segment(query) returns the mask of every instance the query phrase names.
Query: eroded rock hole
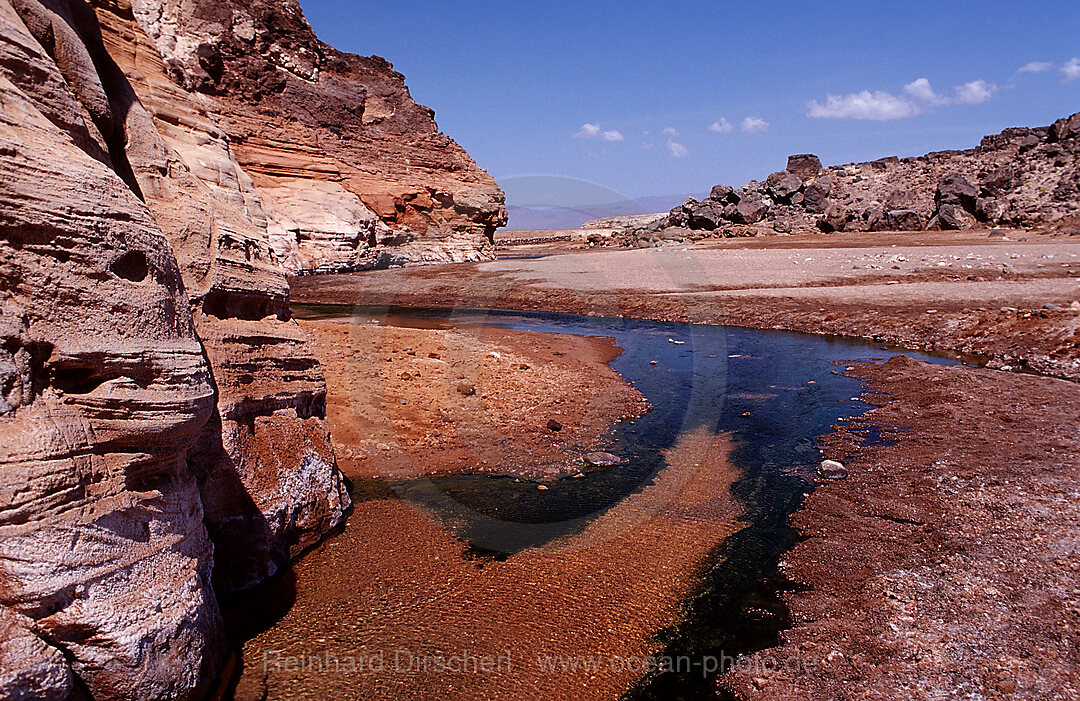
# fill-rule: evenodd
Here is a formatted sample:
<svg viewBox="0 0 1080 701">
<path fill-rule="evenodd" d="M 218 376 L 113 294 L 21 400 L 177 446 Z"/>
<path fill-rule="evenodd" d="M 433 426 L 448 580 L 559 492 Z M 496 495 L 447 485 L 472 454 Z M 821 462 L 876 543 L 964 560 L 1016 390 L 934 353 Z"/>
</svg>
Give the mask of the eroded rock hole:
<svg viewBox="0 0 1080 701">
<path fill-rule="evenodd" d="M 138 283 L 143 282 L 148 276 L 150 271 L 148 260 L 143 252 L 133 251 L 125 254 L 115 261 L 110 268 L 113 273 L 119 277 L 128 281 Z"/>
</svg>

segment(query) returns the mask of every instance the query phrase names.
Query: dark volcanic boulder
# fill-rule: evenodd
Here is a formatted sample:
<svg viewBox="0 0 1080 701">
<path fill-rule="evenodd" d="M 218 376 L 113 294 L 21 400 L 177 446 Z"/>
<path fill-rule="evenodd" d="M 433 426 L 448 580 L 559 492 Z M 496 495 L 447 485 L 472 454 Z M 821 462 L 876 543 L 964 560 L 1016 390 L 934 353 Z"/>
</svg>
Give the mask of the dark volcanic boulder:
<svg viewBox="0 0 1080 701">
<path fill-rule="evenodd" d="M 830 203 L 825 211 L 825 215 L 818 223 L 818 228 L 827 233 L 846 230 L 845 229 L 850 217 L 850 212 L 846 207 L 839 203 Z"/>
<path fill-rule="evenodd" d="M 910 209 L 900 209 L 887 212 L 886 219 L 889 230 L 896 231 L 915 231 L 923 229 L 922 219 L 917 211 Z"/>
<path fill-rule="evenodd" d="M 1076 113 L 1069 117 L 1061 119 L 1056 122 L 1051 126 L 1049 134 L 1050 140 L 1055 142 L 1073 138 L 1080 136 L 1080 113 Z"/>
<path fill-rule="evenodd" d="M 993 197 L 986 197 L 977 199 L 975 216 L 979 221 L 995 223 L 999 221 L 1005 213 L 1006 207 L 1005 203 L 998 199 Z"/>
<path fill-rule="evenodd" d="M 786 170 L 804 180 L 816 177 L 820 174 L 822 167 L 820 160 L 816 155 L 808 154 L 798 154 L 789 156 Z"/>
<path fill-rule="evenodd" d="M 976 223 L 975 217 L 958 204 L 943 204 L 938 212 L 937 219 L 939 227 L 944 230 L 960 230 L 974 228 Z"/>
<path fill-rule="evenodd" d="M 724 203 L 730 203 L 737 204 L 739 197 L 736 191 L 730 186 L 721 184 L 713 187 L 711 191 L 709 199 Z"/>
<path fill-rule="evenodd" d="M 987 193 L 993 195 L 999 195 L 1011 189 L 1016 182 L 1016 177 L 1014 168 L 1010 165 L 1005 165 L 995 169 L 984 178 L 982 182 L 982 189 Z"/>
<path fill-rule="evenodd" d="M 832 182 L 825 179 L 821 179 L 806 186 L 803 193 L 804 199 L 803 203 L 805 209 L 808 213 L 821 214 L 825 212 L 828 206 Z"/>
<path fill-rule="evenodd" d="M 714 230 L 720 226 L 723 221 L 724 205 L 718 202 L 707 200 L 690 207 L 688 215 L 688 225 L 691 230 Z"/>
<path fill-rule="evenodd" d="M 953 173 L 946 176 L 939 181 L 935 197 L 935 204 L 939 207 L 947 204 L 958 205 L 969 212 L 974 213 L 978 193 L 977 189 L 962 175 Z"/>
<path fill-rule="evenodd" d="M 779 201 L 789 201 L 790 197 L 803 189 L 804 183 L 802 179 L 796 174 L 786 171 L 780 171 L 772 174 L 766 179 L 766 187 L 768 192 L 775 199 Z"/>
<path fill-rule="evenodd" d="M 743 197 L 736 209 L 736 217 L 739 222 L 745 224 L 754 224 L 764 219 L 770 208 L 761 197 L 751 195 Z"/>
<path fill-rule="evenodd" d="M 678 227 L 686 226 L 689 221 L 689 214 L 684 209 L 682 205 L 671 210 L 667 219 L 667 226 Z"/>
</svg>

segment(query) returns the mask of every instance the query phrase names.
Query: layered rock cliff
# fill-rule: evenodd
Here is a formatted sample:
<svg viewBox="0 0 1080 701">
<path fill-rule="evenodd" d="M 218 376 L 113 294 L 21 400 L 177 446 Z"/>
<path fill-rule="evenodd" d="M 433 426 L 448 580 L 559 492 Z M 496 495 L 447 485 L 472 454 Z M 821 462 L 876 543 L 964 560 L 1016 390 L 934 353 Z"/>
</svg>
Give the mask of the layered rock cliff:
<svg viewBox="0 0 1080 701">
<path fill-rule="evenodd" d="M 225 137 L 238 163 L 251 178 L 242 188 L 253 189 L 260 201 L 274 256 L 293 272 L 326 272 L 415 263 L 475 260 L 493 257 L 492 235 L 506 220 L 504 196 L 491 177 L 479 168 L 461 147 L 438 130 L 432 111 L 413 102 L 402 76 L 384 59 L 341 53 L 318 40 L 295 1 L 132 0 L 136 30 L 162 60 L 169 79 L 184 89 L 178 106 L 169 90 L 135 81 L 136 92 L 160 120 L 184 112 L 191 93 L 209 96 L 200 103 Z M 212 165 L 195 176 L 219 185 L 221 179 Z M 181 131 L 187 126 L 181 118 L 175 126 Z"/>
<path fill-rule="evenodd" d="M 1076 227 L 1080 222 L 1080 113 L 1059 120 L 1050 127 L 1010 129 L 984 138 L 977 148 L 961 151 L 944 151 L 911 158 L 885 158 L 870 162 L 824 168 L 817 157 L 809 154 L 792 156 L 786 169 L 769 175 L 763 182 L 752 181 L 739 188 L 718 184 L 702 202 L 692 199 L 672 210 L 667 218 L 642 226 L 628 228 L 612 240 L 625 245 L 644 245 L 676 237 L 753 235 L 766 232 L 961 229 L 998 226 L 1028 228 L 1043 226 Z"/>
<path fill-rule="evenodd" d="M 196 333 L 180 269 L 167 238 L 137 193 L 124 150 L 125 115 L 101 78 L 79 31 L 92 26 L 93 14 L 84 6 L 54 6 L 61 14 L 35 2 L 0 2 L 0 281 L 0 633 L 0 697 L 9 698 L 125 697 L 134 687 L 145 698 L 170 698 L 195 687 L 209 674 L 222 643 L 220 617 L 210 583 L 213 549 L 204 524 L 200 489 L 187 455 L 215 407 L 213 379 Z"/>
<path fill-rule="evenodd" d="M 216 594 L 262 582 L 340 523 L 350 503 L 329 440 L 323 373 L 289 311 L 287 272 L 481 257 L 490 254 L 490 234 L 504 215 L 499 189 L 458 146 L 437 131 L 430 112 L 411 101 L 400 77 L 383 60 L 341 55 L 317 41 L 294 3 L 158 3 L 96 0 L 0 0 L 0 491 L 0 696 L 35 698 L 173 698 L 199 692 L 216 672 L 225 646 Z"/>
</svg>

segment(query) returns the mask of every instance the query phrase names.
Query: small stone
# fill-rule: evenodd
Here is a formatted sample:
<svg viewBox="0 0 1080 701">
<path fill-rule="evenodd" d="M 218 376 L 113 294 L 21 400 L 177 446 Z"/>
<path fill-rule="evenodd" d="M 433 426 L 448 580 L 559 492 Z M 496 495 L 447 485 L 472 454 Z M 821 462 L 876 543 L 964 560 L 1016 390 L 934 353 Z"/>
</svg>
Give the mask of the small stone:
<svg viewBox="0 0 1080 701">
<path fill-rule="evenodd" d="M 546 426 L 550 431 L 557 432 L 561 431 L 563 427 L 562 423 L 553 418 L 548 420 Z"/>
<path fill-rule="evenodd" d="M 849 473 L 842 463 L 834 460 L 824 460 L 819 466 L 818 473 L 822 478 L 830 480 L 838 480 L 847 478 Z"/>
<path fill-rule="evenodd" d="M 539 491 L 548 491 L 549 487 L 545 485 L 541 484 L 536 486 Z"/>
<path fill-rule="evenodd" d="M 584 455 L 585 461 L 595 466 L 606 467 L 618 465 L 623 462 L 622 458 L 613 454 L 605 452 L 593 452 Z"/>
<path fill-rule="evenodd" d="M 1080 311 L 1080 301 L 1075 301 L 1070 304 L 1070 309 L 1074 311 Z"/>
<path fill-rule="evenodd" d="M 475 386 L 471 383 L 466 381 L 462 381 L 457 384 L 456 391 L 463 396 L 472 396 L 476 394 Z"/>
<path fill-rule="evenodd" d="M 1052 311 L 1056 311 L 1062 309 L 1058 305 L 1051 303 L 1047 303 L 1043 305 L 1042 309 Z"/>
</svg>

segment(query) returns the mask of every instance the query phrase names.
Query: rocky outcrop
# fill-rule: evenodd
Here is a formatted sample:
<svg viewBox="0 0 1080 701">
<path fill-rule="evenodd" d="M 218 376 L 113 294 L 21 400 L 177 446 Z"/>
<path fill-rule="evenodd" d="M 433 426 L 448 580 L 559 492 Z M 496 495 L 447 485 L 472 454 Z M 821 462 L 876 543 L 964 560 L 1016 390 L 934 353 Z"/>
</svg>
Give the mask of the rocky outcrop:
<svg viewBox="0 0 1080 701">
<path fill-rule="evenodd" d="M 432 111 L 413 102 L 402 77 L 385 59 L 341 53 L 318 40 L 295 1 L 134 0 L 132 9 L 137 28 L 163 62 L 162 71 L 180 90 L 181 105 L 194 93 L 208 97 L 197 103 L 211 116 L 263 202 L 275 257 L 292 272 L 327 272 L 416 263 L 458 262 L 494 257 L 493 232 L 506 222 L 505 198 L 493 180 L 453 140 L 438 131 Z M 157 115 L 182 115 L 168 89 L 146 89 L 140 80 L 134 86 L 145 104 Z M 215 183 L 220 180 L 213 168 L 206 172 L 194 168 L 195 176 Z"/>
<path fill-rule="evenodd" d="M 216 592 L 246 587 L 263 580 L 339 524 L 350 503 L 329 442 L 322 371 L 289 312 L 287 278 L 269 241 L 267 209 L 213 112 L 213 98 L 189 94 L 168 79 L 167 67 L 124 1 L 0 0 L 0 265 L 0 660 L 0 696 L 39 698 L 173 698 L 197 692 L 217 670 L 224 644 Z M 134 87 L 154 105 L 147 110 Z"/>
<path fill-rule="evenodd" d="M 167 81 L 164 64 L 131 19 L 130 8 L 121 3 L 95 3 L 109 56 L 126 66 L 133 83 L 153 95 L 159 108 L 153 120 L 137 100 L 129 110 L 127 155 L 136 181 L 159 225 L 173 244 L 193 306 L 196 326 L 212 367 L 218 394 L 217 410 L 197 444 L 193 460 L 202 489 L 207 524 L 218 550 L 215 578 L 221 587 L 241 588 L 260 582 L 338 523 L 348 500 L 336 470 L 325 418 L 325 382 L 298 326 L 289 317 L 287 280 L 272 251 L 258 194 L 253 192 L 233 156 L 227 137 L 217 129 L 208 111 L 186 106 L 183 91 Z M 211 186 L 194 173 L 215 173 Z"/>
<path fill-rule="evenodd" d="M 195 330 L 177 260 L 151 213 L 124 179 L 123 122 L 78 32 L 93 16 L 84 5 L 54 5 L 62 14 L 30 0 L 5 2 L 0 10 L 0 238 L 0 604 L 0 696 L 7 698 L 124 698 L 137 688 L 141 698 L 170 698 L 196 687 L 212 671 L 222 644 L 220 616 L 210 583 L 213 547 L 204 526 L 199 487 L 186 455 L 215 407 L 211 374 Z M 34 37 L 50 33 L 52 56 Z"/>
<path fill-rule="evenodd" d="M 790 156 L 786 169 L 769 175 L 765 182 L 752 181 L 738 189 L 719 184 L 704 201 L 690 200 L 671 211 L 666 220 L 624 231 L 609 241 L 623 245 L 646 245 L 681 237 L 753 235 L 763 233 L 953 229 L 1000 226 L 1008 227 L 1075 226 L 1080 218 L 1080 113 L 1043 128 L 1015 128 L 984 138 L 978 147 L 965 151 L 944 151 L 916 158 L 884 158 L 876 161 L 823 168 L 818 157 L 807 154 Z"/>
</svg>

